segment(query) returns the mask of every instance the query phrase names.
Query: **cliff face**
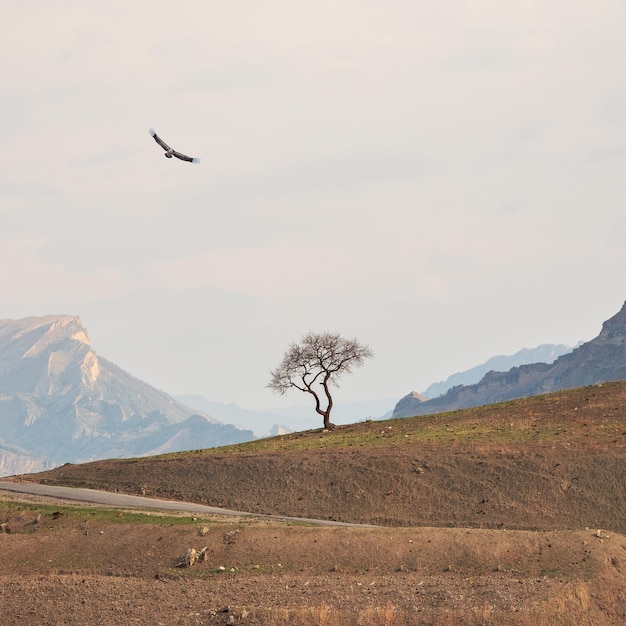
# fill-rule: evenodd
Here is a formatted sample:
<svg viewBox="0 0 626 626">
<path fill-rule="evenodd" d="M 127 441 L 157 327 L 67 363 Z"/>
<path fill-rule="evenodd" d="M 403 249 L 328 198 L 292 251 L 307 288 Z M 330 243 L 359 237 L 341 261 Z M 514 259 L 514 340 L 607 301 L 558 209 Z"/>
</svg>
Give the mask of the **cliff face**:
<svg viewBox="0 0 626 626">
<path fill-rule="evenodd" d="M 393 417 L 423 415 L 482 405 L 564 389 L 584 386 L 606 381 L 626 379 L 626 302 L 619 312 L 604 323 L 598 337 L 561 356 L 553 364 L 537 363 L 515 367 L 507 372 L 490 371 L 475 385 L 461 385 L 454 387 L 440 397 L 425 401 L 411 399 L 410 395 L 400 400 L 394 409 Z"/>
<path fill-rule="evenodd" d="M 133 377 L 105 359 L 98 357 L 90 344 L 88 335 L 77 316 L 47 316 L 17 320 L 0 320 L 0 472 L 4 475 L 9 472 L 31 471 L 45 465 L 92 460 L 110 457 L 124 457 L 193 448 L 209 447 L 253 439 L 253 432 L 220 423 L 181 404 L 168 395 Z"/>
</svg>

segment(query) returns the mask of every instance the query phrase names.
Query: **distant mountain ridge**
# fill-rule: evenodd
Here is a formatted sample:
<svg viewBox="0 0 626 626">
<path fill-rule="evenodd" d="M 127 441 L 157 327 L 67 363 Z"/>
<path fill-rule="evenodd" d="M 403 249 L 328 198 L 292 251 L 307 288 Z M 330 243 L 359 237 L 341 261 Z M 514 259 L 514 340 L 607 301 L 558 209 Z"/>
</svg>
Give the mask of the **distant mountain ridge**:
<svg viewBox="0 0 626 626">
<path fill-rule="evenodd" d="M 252 431 L 259 437 L 266 437 L 270 433 L 284 429 L 289 432 L 294 431 L 291 427 L 280 422 L 281 417 L 273 413 L 259 412 L 243 408 L 233 402 L 228 404 L 213 401 L 201 395 L 176 395 L 175 398 L 184 404 L 202 412 L 212 415 L 222 422 L 233 424 Z"/>
<path fill-rule="evenodd" d="M 572 351 L 575 347 L 562 344 L 543 344 L 534 348 L 525 348 L 511 355 L 498 355 L 490 358 L 485 362 L 462 372 L 458 372 L 450 376 L 444 381 L 431 384 L 422 394 L 427 399 L 432 399 L 444 394 L 453 387 L 460 385 L 471 385 L 479 382 L 485 374 L 491 371 L 507 371 L 514 367 L 534 363 L 552 363 L 560 356 Z"/>
<path fill-rule="evenodd" d="M 423 401 L 410 394 L 399 401 L 394 409 L 393 418 L 429 414 L 483 405 L 565 389 L 579 387 L 604 382 L 626 379 L 626 301 L 621 310 L 602 325 L 602 329 L 598 337 L 577 347 L 572 351 L 560 356 L 552 363 L 537 363 L 522 365 L 505 372 L 490 371 L 475 385 L 458 385 L 439 397 Z"/>
<path fill-rule="evenodd" d="M 235 403 L 223 403 L 212 401 L 201 395 L 176 395 L 177 399 L 186 405 L 209 414 L 224 422 L 238 425 L 244 428 L 253 430 L 257 436 L 262 437 L 271 436 L 283 429 L 289 432 L 319 428 L 321 424 L 321 417 L 315 412 L 313 402 L 306 406 L 294 405 L 283 408 L 256 411 L 242 408 Z M 337 424 L 344 424 L 371 419 L 384 419 L 390 417 L 396 401 L 395 399 L 385 399 L 350 402 L 343 402 L 337 398 L 333 410 L 333 422 Z"/>
<path fill-rule="evenodd" d="M 107 360 L 97 356 L 78 316 L 59 315 L 0 321 L 0 471 L 4 474 L 41 469 L 67 462 L 80 462 L 111 457 L 127 457 L 242 442 L 255 438 L 252 432 L 221 423 L 184 405 L 165 393 L 135 378 Z"/>
</svg>

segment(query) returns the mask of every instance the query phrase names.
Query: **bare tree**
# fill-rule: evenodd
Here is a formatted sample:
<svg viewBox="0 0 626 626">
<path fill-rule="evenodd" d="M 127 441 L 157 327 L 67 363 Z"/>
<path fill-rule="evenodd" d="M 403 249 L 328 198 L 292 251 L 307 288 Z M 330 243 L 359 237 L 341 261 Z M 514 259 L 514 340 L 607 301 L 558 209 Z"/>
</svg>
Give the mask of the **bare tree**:
<svg viewBox="0 0 626 626">
<path fill-rule="evenodd" d="M 315 400 L 315 411 L 323 417 L 325 429 L 332 429 L 336 427 L 330 421 L 330 415 L 333 405 L 333 400 L 329 389 L 330 385 L 338 386 L 337 382 L 342 374 L 351 372 L 353 367 L 362 365 L 365 359 L 374 355 L 368 346 L 361 345 L 356 339 L 344 339 L 339 334 L 325 333 L 319 334 L 307 333 L 299 343 L 292 343 L 285 354 L 281 363 L 271 374 L 271 382 L 266 386 L 281 395 L 292 388 L 311 394 Z M 322 408 L 322 398 L 325 398 L 326 409 Z"/>
</svg>

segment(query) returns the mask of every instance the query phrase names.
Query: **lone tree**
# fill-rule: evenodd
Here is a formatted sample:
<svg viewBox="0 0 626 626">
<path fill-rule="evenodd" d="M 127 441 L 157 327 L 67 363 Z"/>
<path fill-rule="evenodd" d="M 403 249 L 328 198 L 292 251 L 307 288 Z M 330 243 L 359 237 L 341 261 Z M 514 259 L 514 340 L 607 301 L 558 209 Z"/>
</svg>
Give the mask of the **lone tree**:
<svg viewBox="0 0 626 626">
<path fill-rule="evenodd" d="M 271 372 L 271 382 L 266 386 L 281 395 L 292 388 L 311 394 L 315 400 L 315 411 L 323 417 L 325 429 L 335 429 L 335 425 L 330 422 L 330 415 L 333 405 L 333 401 L 329 387 L 333 384 L 338 387 L 337 381 L 342 374 L 351 372 L 353 367 L 362 365 L 365 359 L 374 355 L 368 346 L 361 345 L 356 339 L 344 339 L 339 334 L 325 333 L 319 334 L 307 333 L 299 343 L 292 343 L 279 366 Z M 325 397 L 326 408 L 322 409 L 322 390 Z"/>
</svg>

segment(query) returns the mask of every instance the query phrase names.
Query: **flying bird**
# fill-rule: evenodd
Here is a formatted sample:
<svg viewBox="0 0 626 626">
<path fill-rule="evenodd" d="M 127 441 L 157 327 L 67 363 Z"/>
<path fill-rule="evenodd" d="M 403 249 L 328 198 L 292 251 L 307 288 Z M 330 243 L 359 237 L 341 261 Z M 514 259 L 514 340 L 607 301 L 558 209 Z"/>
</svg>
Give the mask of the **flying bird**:
<svg viewBox="0 0 626 626">
<path fill-rule="evenodd" d="M 170 158 L 175 157 L 181 160 L 189 162 L 196 163 L 200 162 L 200 159 L 187 156 L 169 147 L 157 134 L 153 128 L 149 129 L 149 133 L 155 140 L 165 151 L 165 157 Z"/>
</svg>

